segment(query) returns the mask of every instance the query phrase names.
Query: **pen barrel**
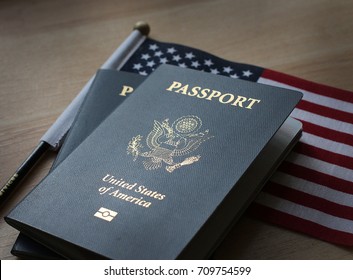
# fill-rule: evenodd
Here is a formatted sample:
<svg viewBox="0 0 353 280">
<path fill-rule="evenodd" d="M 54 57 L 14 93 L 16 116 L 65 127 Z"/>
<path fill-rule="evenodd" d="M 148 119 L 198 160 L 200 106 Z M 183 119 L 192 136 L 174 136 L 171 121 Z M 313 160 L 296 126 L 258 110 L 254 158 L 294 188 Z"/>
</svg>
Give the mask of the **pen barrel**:
<svg viewBox="0 0 353 280">
<path fill-rule="evenodd" d="M 48 143 L 41 141 L 38 145 L 21 165 L 6 183 L 0 190 L 0 206 L 8 199 L 15 190 L 16 188 L 29 172 L 36 164 L 39 160 L 50 147 Z"/>
</svg>

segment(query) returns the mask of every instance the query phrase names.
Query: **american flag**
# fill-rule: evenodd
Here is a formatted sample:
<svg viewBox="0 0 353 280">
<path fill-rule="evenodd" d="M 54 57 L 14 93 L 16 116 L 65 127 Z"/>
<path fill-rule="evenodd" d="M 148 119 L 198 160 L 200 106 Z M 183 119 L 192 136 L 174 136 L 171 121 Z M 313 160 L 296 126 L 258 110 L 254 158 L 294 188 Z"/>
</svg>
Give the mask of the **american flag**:
<svg viewBox="0 0 353 280">
<path fill-rule="evenodd" d="M 200 50 L 176 44 L 164 43 L 147 38 L 125 63 L 121 70 L 146 75 L 150 74 L 158 65 L 165 63 L 231 77 L 235 79 L 242 79 L 259 83 L 299 90 L 305 95 L 291 115 L 303 123 L 303 134 L 299 142 L 250 207 L 249 213 L 266 221 L 330 242 L 343 245 L 353 245 L 353 93 L 343 90 L 315 83 L 274 71 L 251 65 L 232 62 L 220 58 Z"/>
</svg>

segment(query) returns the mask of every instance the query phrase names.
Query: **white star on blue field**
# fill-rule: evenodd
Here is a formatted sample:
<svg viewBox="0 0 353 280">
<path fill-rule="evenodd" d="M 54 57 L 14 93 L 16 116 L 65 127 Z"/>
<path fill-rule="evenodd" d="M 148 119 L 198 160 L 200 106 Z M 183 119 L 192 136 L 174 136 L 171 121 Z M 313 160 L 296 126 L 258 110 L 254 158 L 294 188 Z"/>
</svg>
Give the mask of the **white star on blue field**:
<svg viewBox="0 0 353 280">
<path fill-rule="evenodd" d="M 160 64 L 170 64 L 185 68 L 189 68 L 219 75 L 227 76 L 236 79 L 242 79 L 252 81 L 257 81 L 263 70 L 263 68 L 245 64 L 228 61 L 215 56 L 200 50 L 180 45 L 159 42 L 151 39 L 147 39 L 135 52 L 123 67 L 120 70 L 137 73 L 143 75 L 147 75 L 154 71 Z"/>
</svg>

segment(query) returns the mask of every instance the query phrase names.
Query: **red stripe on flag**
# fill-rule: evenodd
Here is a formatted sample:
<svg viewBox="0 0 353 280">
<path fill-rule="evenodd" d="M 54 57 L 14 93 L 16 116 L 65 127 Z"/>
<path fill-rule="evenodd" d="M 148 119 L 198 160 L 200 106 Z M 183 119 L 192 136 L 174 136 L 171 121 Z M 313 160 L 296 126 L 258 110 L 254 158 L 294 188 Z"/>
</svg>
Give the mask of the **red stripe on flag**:
<svg viewBox="0 0 353 280">
<path fill-rule="evenodd" d="M 353 208 L 332 202 L 326 199 L 322 198 L 288 187 L 273 182 L 269 182 L 264 189 L 264 191 L 273 195 L 307 207 L 335 216 L 342 218 L 353 220 Z"/>
<path fill-rule="evenodd" d="M 303 125 L 303 131 L 326 139 L 345 144 L 353 146 L 353 135 L 328 128 L 317 125 L 306 121 L 300 120 L 300 121 Z"/>
<path fill-rule="evenodd" d="M 314 93 L 321 95 L 348 102 L 353 103 L 353 96 L 352 92 L 332 87 L 312 82 L 279 72 L 271 70 L 265 69 L 261 76 L 261 77 L 279 82 Z"/>
<path fill-rule="evenodd" d="M 338 166 L 344 167 L 348 169 L 353 169 L 353 158 L 322 149 L 311 145 L 299 142 L 295 147 L 294 150 L 295 152 L 321 160 Z"/>
<path fill-rule="evenodd" d="M 348 233 L 337 230 L 331 229 L 310 221 L 288 214 L 267 207 L 259 204 L 255 202 L 256 203 L 252 203 L 248 210 L 248 213 L 253 216 L 274 224 L 287 227 L 289 229 L 304 233 L 315 237 L 325 241 L 335 243 L 340 245 L 351 246 L 353 245 L 353 234 Z"/>
<path fill-rule="evenodd" d="M 335 109 L 320 105 L 304 100 L 300 100 L 302 101 L 298 104 L 297 104 L 296 108 L 304 110 L 319 115 L 337 120 L 348 123 L 353 124 L 353 114 Z"/>
<path fill-rule="evenodd" d="M 347 181 L 327 174 L 310 169 L 290 162 L 285 161 L 279 166 L 278 170 L 288 174 L 308 181 L 339 191 L 347 193 L 353 195 L 353 182 Z"/>
</svg>

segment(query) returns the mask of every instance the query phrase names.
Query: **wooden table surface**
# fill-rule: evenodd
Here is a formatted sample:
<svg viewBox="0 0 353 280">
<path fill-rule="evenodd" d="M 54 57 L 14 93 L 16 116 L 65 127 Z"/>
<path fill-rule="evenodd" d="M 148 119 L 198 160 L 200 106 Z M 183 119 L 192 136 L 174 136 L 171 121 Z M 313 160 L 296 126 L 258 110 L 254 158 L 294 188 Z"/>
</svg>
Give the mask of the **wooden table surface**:
<svg viewBox="0 0 353 280">
<path fill-rule="evenodd" d="M 179 43 L 202 49 L 226 59 L 261 66 L 320 83 L 353 91 L 353 1 L 327 0 L 318 1 L 306 0 L 295 1 L 211 0 L 207 1 L 173 0 L 120 1 L 66 0 L 62 1 L 36 0 L 2 0 L 0 4 L 0 184 L 2 186 L 37 144 L 40 138 L 105 60 L 130 33 L 135 22 L 142 20 L 147 21 L 151 27 L 150 37 L 162 41 Z M 245 215 L 237 224 L 214 255 L 218 259 L 353 259 L 353 248 L 340 247 L 253 219 Z M 0 211 L 0 259 L 16 259 L 9 253 L 18 232 L 5 223 L 3 217 L 47 173 L 55 156 L 55 152 L 50 152 L 24 181 L 18 191 Z"/>
</svg>

